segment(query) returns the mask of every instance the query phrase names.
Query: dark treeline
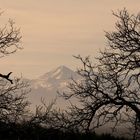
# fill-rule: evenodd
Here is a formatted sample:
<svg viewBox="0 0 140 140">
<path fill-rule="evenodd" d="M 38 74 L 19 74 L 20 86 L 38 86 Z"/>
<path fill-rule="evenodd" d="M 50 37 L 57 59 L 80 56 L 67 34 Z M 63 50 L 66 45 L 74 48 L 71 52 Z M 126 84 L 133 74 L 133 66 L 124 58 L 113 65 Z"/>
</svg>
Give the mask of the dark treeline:
<svg viewBox="0 0 140 140">
<path fill-rule="evenodd" d="M 24 124 L 18 124 L 10 123 L 6 124 L 1 122 L 0 125 L 0 139 L 3 140 L 93 140 L 127 140 L 124 138 L 120 138 L 114 137 L 109 134 L 106 134 L 98 135 L 94 133 L 89 133 L 87 134 L 83 133 L 65 132 L 62 131 L 57 129 L 46 128 L 39 126 L 31 126 Z"/>
</svg>

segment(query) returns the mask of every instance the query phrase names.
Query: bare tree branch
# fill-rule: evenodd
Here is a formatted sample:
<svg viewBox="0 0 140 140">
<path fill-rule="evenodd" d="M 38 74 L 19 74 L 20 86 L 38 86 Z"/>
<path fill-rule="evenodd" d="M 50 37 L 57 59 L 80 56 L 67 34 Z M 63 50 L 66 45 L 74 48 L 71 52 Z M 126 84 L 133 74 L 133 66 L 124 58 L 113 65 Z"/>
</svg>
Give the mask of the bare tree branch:
<svg viewBox="0 0 140 140">
<path fill-rule="evenodd" d="M 99 59 L 98 57 L 99 65 L 93 65 L 89 57 L 83 58 L 80 56 L 75 57 L 83 63 L 83 67 L 77 71 L 83 78 L 81 82 L 73 81 L 69 86 L 71 93 L 63 93 L 63 98 L 68 99 L 75 97 L 81 104 L 81 106 L 72 105 L 70 113 L 72 117 L 71 118 L 73 125 L 78 127 L 84 131 L 89 131 L 94 130 L 99 127 L 105 125 L 111 121 L 113 125 L 113 131 L 120 125 L 126 124 L 126 122 L 132 124 L 134 132 L 133 139 L 137 139 L 140 129 L 138 128 L 140 120 L 140 83 L 139 79 L 140 71 L 139 72 L 140 64 L 140 15 L 134 15 L 129 14 L 127 10 L 125 9 L 113 14 L 114 16 L 118 18 L 118 20 L 115 25 L 116 30 L 112 32 L 106 32 L 106 37 L 108 41 L 108 48 L 101 52 Z M 136 117 L 135 121 L 129 121 L 131 120 L 126 118 L 133 118 Z"/>
</svg>

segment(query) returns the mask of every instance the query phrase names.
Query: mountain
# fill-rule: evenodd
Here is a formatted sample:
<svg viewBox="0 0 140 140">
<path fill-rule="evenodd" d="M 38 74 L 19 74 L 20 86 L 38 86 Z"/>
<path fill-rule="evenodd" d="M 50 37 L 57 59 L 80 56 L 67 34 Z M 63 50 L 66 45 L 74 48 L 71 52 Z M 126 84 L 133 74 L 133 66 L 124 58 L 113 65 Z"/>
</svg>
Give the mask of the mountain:
<svg viewBox="0 0 140 140">
<path fill-rule="evenodd" d="M 74 77 L 77 76 L 77 73 L 76 73 L 67 67 L 62 65 L 63 66 L 60 66 L 57 68 L 45 74 L 40 77 L 42 79 L 46 79 L 50 80 L 54 79 L 57 80 L 55 79 L 60 80 L 65 80 L 69 79 L 74 76 Z"/>
<path fill-rule="evenodd" d="M 58 68 L 54 69 L 51 71 L 44 74 L 38 78 L 33 80 L 31 80 L 31 84 L 33 89 L 45 88 L 47 90 L 51 90 L 55 88 L 56 89 L 61 89 L 66 88 L 67 84 L 71 81 L 72 78 L 76 80 L 77 80 L 81 77 L 78 74 L 65 66 L 59 66 Z"/>
<path fill-rule="evenodd" d="M 43 98 L 46 102 L 47 104 L 51 102 L 51 101 L 57 97 L 58 97 L 57 91 L 64 92 L 64 91 L 68 91 L 67 85 L 71 82 L 72 82 L 72 78 L 77 81 L 81 79 L 80 75 L 77 74 L 77 73 L 65 66 L 60 66 L 40 76 L 39 78 L 31 80 L 30 82 L 31 84 L 31 88 L 32 90 L 30 94 L 29 95 L 29 100 L 32 104 L 32 107 L 36 107 L 35 106 L 40 104 L 41 102 L 41 98 Z M 60 98 L 56 101 L 59 103 L 57 103 L 60 107 L 64 107 L 66 105 L 64 99 L 60 99 Z"/>
</svg>

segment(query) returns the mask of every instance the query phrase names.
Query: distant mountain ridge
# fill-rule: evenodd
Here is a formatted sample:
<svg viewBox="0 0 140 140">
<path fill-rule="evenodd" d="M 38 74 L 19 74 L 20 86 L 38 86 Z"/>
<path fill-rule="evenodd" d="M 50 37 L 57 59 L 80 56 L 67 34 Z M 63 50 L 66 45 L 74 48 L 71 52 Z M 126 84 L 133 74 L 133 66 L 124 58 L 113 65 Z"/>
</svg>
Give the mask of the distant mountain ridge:
<svg viewBox="0 0 140 140">
<path fill-rule="evenodd" d="M 64 86 L 70 82 L 72 78 L 76 80 L 80 79 L 80 76 L 78 74 L 67 67 L 62 65 L 63 66 L 60 66 L 55 69 L 44 74 L 38 78 L 33 80 L 31 80 L 31 84 L 32 88 L 40 88 L 38 87 L 47 88 L 54 88 L 54 87 L 59 89 L 60 87 L 58 86 L 62 86 L 64 83 Z M 64 88 L 66 87 L 61 87 Z"/>
<path fill-rule="evenodd" d="M 51 71 L 45 74 L 40 77 L 42 79 L 48 78 L 53 79 L 68 79 L 72 77 L 73 76 L 77 76 L 77 74 L 73 71 L 67 67 L 63 65 L 61 66 L 60 66 L 55 69 L 54 69 Z"/>
<path fill-rule="evenodd" d="M 29 95 L 29 101 L 35 105 L 39 104 L 42 97 L 43 98 L 47 101 L 45 102 L 50 102 L 55 98 L 58 96 L 57 91 L 64 92 L 64 91 L 68 91 L 67 85 L 72 81 L 72 78 L 77 81 L 81 79 L 81 76 L 76 73 L 78 72 L 75 72 L 69 68 L 63 65 L 62 65 L 40 76 L 39 78 L 31 80 L 30 82 L 32 91 L 31 92 Z"/>
</svg>

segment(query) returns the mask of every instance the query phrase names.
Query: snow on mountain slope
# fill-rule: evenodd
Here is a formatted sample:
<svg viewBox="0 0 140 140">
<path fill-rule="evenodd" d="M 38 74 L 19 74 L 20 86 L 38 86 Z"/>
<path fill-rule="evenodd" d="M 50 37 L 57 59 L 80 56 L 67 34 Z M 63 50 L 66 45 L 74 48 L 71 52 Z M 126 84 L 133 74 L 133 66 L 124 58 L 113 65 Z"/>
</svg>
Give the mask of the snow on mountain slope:
<svg viewBox="0 0 140 140">
<path fill-rule="evenodd" d="M 36 79 L 31 80 L 31 88 L 32 90 L 30 94 L 29 95 L 29 100 L 32 104 L 33 106 L 38 105 L 40 104 L 41 98 L 45 99 L 46 103 L 48 103 L 50 102 L 57 97 L 58 97 L 57 91 L 63 92 L 64 91 L 68 91 L 67 85 L 72 81 L 71 78 L 78 81 L 82 78 L 75 72 L 65 66 L 59 66 L 58 68 L 51 70 L 53 71 L 48 72 Z M 65 103 L 63 99 L 58 99 L 58 104 L 63 107 L 65 106 Z"/>
<path fill-rule="evenodd" d="M 68 68 L 64 66 L 59 66 L 59 67 L 41 76 L 37 79 L 32 80 L 31 83 L 33 89 L 43 88 L 47 88 L 45 89 L 49 90 L 53 88 L 65 88 L 69 81 L 70 83 L 71 79 L 72 78 L 76 80 L 80 79 L 80 76 L 75 72 Z"/>
<path fill-rule="evenodd" d="M 70 76 L 77 76 L 77 74 L 70 69 L 65 66 L 61 65 L 63 66 L 60 66 L 57 68 L 45 74 L 40 77 L 42 79 L 62 79 L 60 80 L 64 79 L 68 79 L 72 77 Z"/>
</svg>

